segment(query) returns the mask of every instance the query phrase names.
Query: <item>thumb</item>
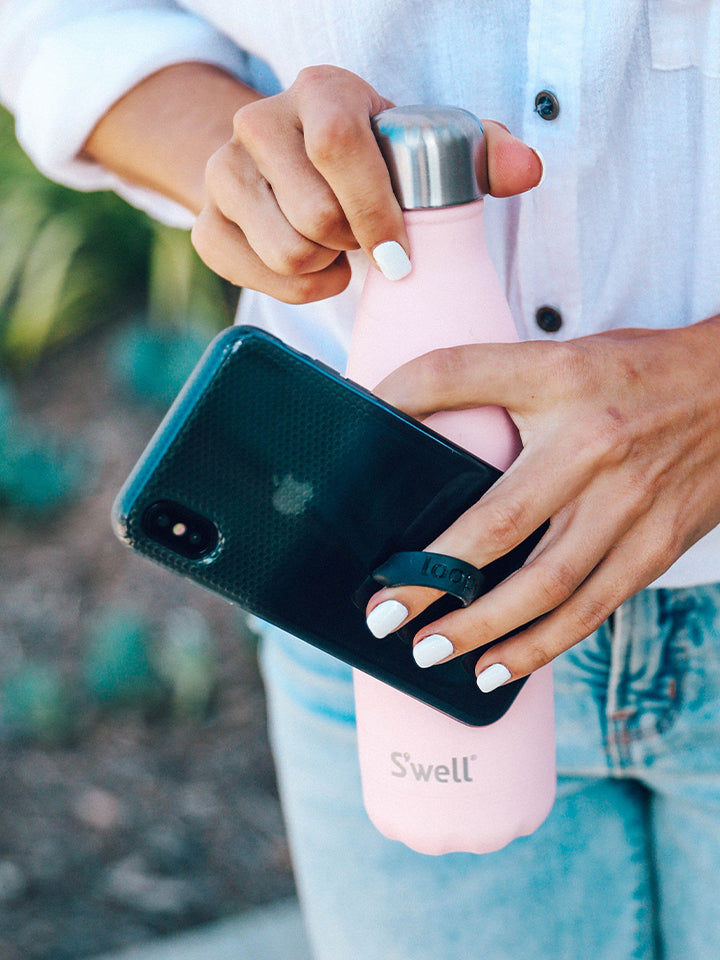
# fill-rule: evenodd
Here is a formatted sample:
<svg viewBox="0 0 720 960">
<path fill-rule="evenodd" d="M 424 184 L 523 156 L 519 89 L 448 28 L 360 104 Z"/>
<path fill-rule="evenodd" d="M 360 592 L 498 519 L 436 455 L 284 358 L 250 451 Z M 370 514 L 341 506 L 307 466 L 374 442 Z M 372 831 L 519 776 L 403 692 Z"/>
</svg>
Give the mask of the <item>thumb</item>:
<svg viewBox="0 0 720 960">
<path fill-rule="evenodd" d="M 407 362 L 392 373 L 373 389 L 377 396 L 415 418 L 424 419 L 437 411 L 465 409 L 485 405 L 499 405 L 514 411 L 523 411 L 541 386 L 546 365 L 543 360 L 548 355 L 545 349 L 549 344 L 533 341 L 517 343 L 487 343 L 437 349 Z"/>
<path fill-rule="evenodd" d="M 478 170 L 478 179 L 482 189 L 496 197 L 506 197 L 525 192 L 538 185 L 542 182 L 544 175 L 543 161 L 538 153 L 522 141 L 512 135 L 506 127 L 495 121 L 483 120 L 483 125 L 485 132 L 487 151 L 487 170 Z"/>
</svg>

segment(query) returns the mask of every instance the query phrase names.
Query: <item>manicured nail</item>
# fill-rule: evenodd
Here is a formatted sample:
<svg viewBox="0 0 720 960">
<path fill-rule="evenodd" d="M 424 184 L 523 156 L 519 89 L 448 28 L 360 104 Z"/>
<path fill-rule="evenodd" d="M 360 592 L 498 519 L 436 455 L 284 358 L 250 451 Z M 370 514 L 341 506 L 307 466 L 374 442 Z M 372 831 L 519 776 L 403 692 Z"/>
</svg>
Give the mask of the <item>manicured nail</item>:
<svg viewBox="0 0 720 960">
<path fill-rule="evenodd" d="M 418 666 L 425 668 L 433 666 L 451 655 L 454 651 L 453 643 L 446 637 L 439 634 L 434 634 L 424 638 L 413 647 L 413 656 Z"/>
<path fill-rule="evenodd" d="M 477 684 L 480 690 L 485 693 L 489 693 L 508 681 L 511 677 L 510 671 L 503 664 L 497 663 L 489 666 L 480 673 L 477 678 Z"/>
<path fill-rule="evenodd" d="M 408 610 L 401 602 L 394 600 L 387 600 L 380 604 L 371 611 L 367 617 L 367 627 L 376 638 L 383 638 L 398 628 L 408 616 Z"/>
<path fill-rule="evenodd" d="M 546 173 L 546 169 L 543 155 L 540 151 L 534 148 L 531 148 L 533 152 L 536 156 L 540 162 L 541 166 L 541 178 L 535 186 L 538 187 L 544 182 Z"/>
<path fill-rule="evenodd" d="M 411 265 L 408 255 L 400 244 L 395 241 L 386 241 L 376 246 L 372 252 L 375 262 L 385 277 L 390 280 L 399 280 L 407 276 L 411 271 Z"/>
</svg>

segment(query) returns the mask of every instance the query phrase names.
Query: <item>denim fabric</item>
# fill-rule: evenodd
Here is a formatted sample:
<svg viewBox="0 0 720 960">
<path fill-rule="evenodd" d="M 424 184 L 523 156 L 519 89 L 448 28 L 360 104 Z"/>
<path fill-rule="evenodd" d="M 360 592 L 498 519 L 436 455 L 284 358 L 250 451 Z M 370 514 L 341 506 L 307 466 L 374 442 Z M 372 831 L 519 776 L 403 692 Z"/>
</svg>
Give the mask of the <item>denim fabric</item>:
<svg viewBox="0 0 720 960">
<path fill-rule="evenodd" d="M 351 674 L 344 665 L 276 631 L 268 631 L 263 647 L 263 664 L 269 702 L 272 738 L 298 884 L 316 960 L 635 960 L 714 960 L 720 948 L 720 586 L 678 590 L 647 590 L 626 603 L 600 631 L 555 661 L 558 752 L 558 798 L 549 820 L 531 837 L 520 839 L 495 854 L 426 857 L 382 837 L 370 824 L 362 808 L 355 744 Z"/>
</svg>

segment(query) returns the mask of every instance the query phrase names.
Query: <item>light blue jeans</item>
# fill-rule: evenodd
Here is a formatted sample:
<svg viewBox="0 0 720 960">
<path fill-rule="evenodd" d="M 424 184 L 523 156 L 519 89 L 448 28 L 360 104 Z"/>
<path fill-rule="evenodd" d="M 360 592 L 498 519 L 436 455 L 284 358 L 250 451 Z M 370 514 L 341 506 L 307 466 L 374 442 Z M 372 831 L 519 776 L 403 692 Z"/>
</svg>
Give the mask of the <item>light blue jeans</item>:
<svg viewBox="0 0 720 960">
<path fill-rule="evenodd" d="M 368 821 L 362 806 L 356 752 L 350 671 L 341 663 L 272 630 L 263 644 L 263 667 L 268 693 L 272 738 L 300 896 L 316 960 L 712 960 L 720 956 L 720 586 L 682 590 L 647 590 L 626 603 L 600 631 L 555 661 L 559 781 L 558 798 L 550 818 L 532 837 L 516 840 L 498 854 L 425 857 L 381 836 Z"/>
</svg>

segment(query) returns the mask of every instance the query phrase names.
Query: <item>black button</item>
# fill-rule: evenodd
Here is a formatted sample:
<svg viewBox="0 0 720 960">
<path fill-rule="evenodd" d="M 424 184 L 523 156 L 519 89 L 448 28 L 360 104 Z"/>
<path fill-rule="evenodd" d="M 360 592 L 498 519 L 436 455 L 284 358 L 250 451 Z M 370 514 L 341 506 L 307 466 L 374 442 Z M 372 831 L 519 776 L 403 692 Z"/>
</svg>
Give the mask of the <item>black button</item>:
<svg viewBox="0 0 720 960">
<path fill-rule="evenodd" d="M 542 119 L 549 121 L 556 119 L 560 111 L 560 106 L 557 97 L 551 92 L 547 90 L 542 90 L 535 96 L 535 110 Z"/>
<path fill-rule="evenodd" d="M 546 305 L 539 308 L 536 312 L 535 319 L 540 329 L 547 333 L 553 333 L 558 331 L 562 325 L 562 317 L 560 312 L 555 308 Z"/>
</svg>

